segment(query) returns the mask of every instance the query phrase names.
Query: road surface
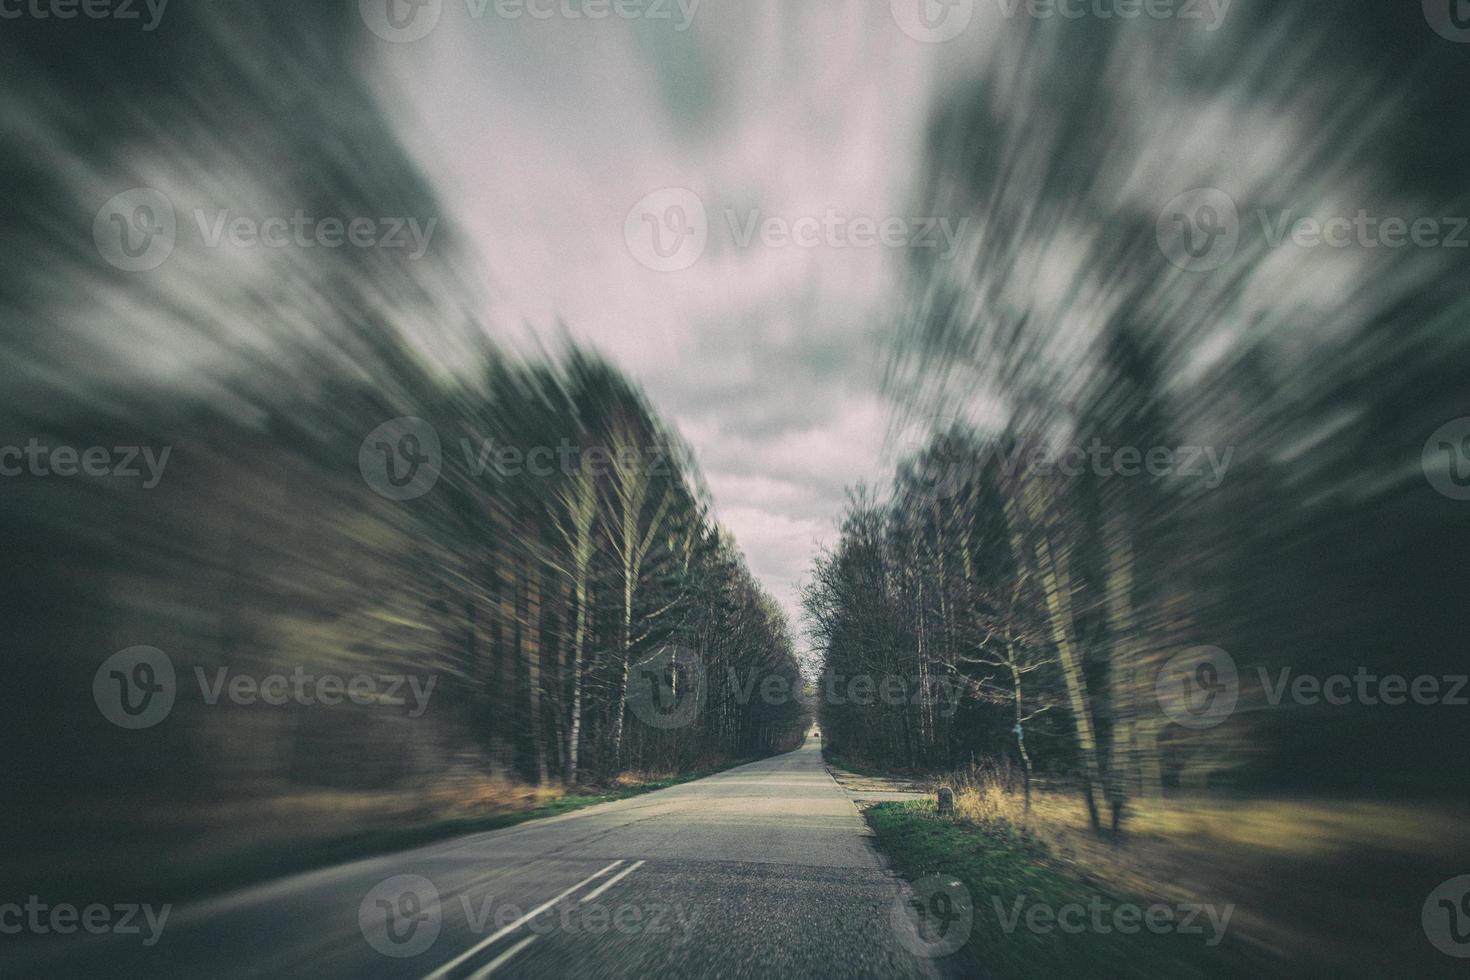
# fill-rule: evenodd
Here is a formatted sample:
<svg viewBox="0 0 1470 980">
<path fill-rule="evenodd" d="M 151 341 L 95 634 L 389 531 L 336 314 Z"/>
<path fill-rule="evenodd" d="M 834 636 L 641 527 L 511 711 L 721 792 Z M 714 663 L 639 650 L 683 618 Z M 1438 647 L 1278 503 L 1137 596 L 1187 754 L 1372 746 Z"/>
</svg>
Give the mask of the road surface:
<svg viewBox="0 0 1470 980">
<path fill-rule="evenodd" d="M 886 869 L 855 806 L 822 766 L 819 741 L 810 738 L 802 749 L 673 788 L 556 817 L 310 872 L 173 910 L 151 949 L 137 937 L 86 938 L 28 951 L 21 971 L 47 975 L 358 978 L 579 977 L 934 977 L 942 967 L 909 927 L 899 880 Z"/>
</svg>

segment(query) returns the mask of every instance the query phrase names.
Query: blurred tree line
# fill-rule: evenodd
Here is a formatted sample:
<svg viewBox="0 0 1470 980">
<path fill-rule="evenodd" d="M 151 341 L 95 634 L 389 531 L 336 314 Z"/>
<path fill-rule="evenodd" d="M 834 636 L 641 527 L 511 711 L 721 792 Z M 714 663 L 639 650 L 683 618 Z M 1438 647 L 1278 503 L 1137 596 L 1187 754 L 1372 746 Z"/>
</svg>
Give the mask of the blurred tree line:
<svg viewBox="0 0 1470 980">
<path fill-rule="evenodd" d="M 93 416 L 47 419 L 41 432 L 102 445 L 172 446 L 168 468 L 154 489 L 123 480 L 12 479 L 3 507 L 12 556 L 3 575 L 12 643 L 5 727 L 13 792 L 4 810 L 7 832 L 27 843 L 16 873 L 49 877 L 157 875 L 159 857 L 190 854 L 207 859 L 264 838 L 284 841 L 499 811 L 528 795 L 516 787 L 604 786 L 622 774 L 691 772 L 795 748 L 808 724 L 796 699 L 770 703 L 749 694 L 772 676 L 798 690 L 801 679 L 784 615 L 751 577 L 733 540 L 714 521 L 685 456 L 631 385 L 606 363 L 583 353 L 535 366 L 492 361 L 481 385 L 433 383 L 402 349 L 380 364 L 388 384 L 330 383 L 317 402 L 282 406 L 246 426 L 205 405 L 129 402 L 131 424 Z M 381 497 L 357 469 L 362 440 L 384 413 L 414 411 L 444 436 L 440 478 L 425 496 L 401 502 Z M 172 660 L 174 703 L 166 718 L 142 731 L 115 727 L 94 704 L 94 678 L 111 653 L 137 645 L 159 648 Z M 570 463 L 531 473 L 479 467 L 483 444 L 500 454 L 554 445 Z M 304 675 L 308 694 L 277 705 L 230 694 L 237 680 Z M 341 697 L 359 681 L 374 691 L 367 701 Z M 326 703 L 318 678 L 335 678 L 336 703 Z M 472 432 L 476 455 L 460 451 Z"/>
<path fill-rule="evenodd" d="M 957 677 L 968 693 L 953 715 L 921 704 L 822 705 L 823 730 L 847 752 L 885 763 L 938 768 L 998 757 L 1078 784 L 1098 825 L 1137 796 L 1189 789 L 1454 799 L 1465 791 L 1465 773 L 1442 756 L 1470 731 L 1462 703 L 1388 704 L 1356 694 L 1341 706 L 1271 693 L 1283 676 L 1436 678 L 1444 694 L 1465 674 L 1462 546 L 1470 513 L 1426 479 L 1454 447 L 1425 447 L 1439 427 L 1470 412 L 1463 366 L 1470 360 L 1463 250 L 1358 244 L 1311 249 L 1271 240 L 1267 223 L 1305 215 L 1432 217 L 1465 212 L 1466 106 L 1449 95 L 1470 70 L 1461 50 L 1429 31 L 1417 12 L 1334 2 L 1328 9 L 1241 3 L 1207 44 L 1188 24 L 1027 21 L 1004 25 L 991 60 L 955 82 L 931 115 L 917 213 L 970 218 L 970 234 L 953 260 L 914 250 L 905 295 L 895 306 L 889 381 L 903 427 L 924 431 L 923 444 L 898 462 L 892 497 L 855 494 L 836 545 L 816 563 L 806 602 L 829 672 Z M 1170 659 L 1202 645 L 1224 649 L 1238 669 L 1238 705 L 1215 725 L 1182 726 L 1164 712 L 1156 683 Z M 1237 241 L 1205 269 L 1171 259 L 1159 230 L 1171 199 L 1194 188 L 1213 188 L 1235 201 Z M 1067 475 L 1025 460 L 1094 444 L 1136 452 L 1192 446 L 1232 455 L 1218 482 L 1174 471 Z"/>
<path fill-rule="evenodd" d="M 355 5 L 211 2 L 170 11 L 155 32 L 116 22 L 16 21 L 0 41 L 0 58 L 16 82 L 7 102 L 3 242 L 19 259 L 0 273 L 7 385 L 0 403 L 0 444 L 169 449 L 158 485 L 119 476 L 6 476 L 0 501 L 7 542 L 0 583 L 10 633 L 4 721 L 14 792 L 3 808 L 39 872 L 159 853 L 117 844 L 142 832 L 172 855 L 254 840 L 471 811 L 508 787 L 602 784 L 627 771 L 686 771 L 790 748 L 802 738 L 801 704 L 749 696 L 769 676 L 800 687 L 788 624 L 717 523 L 689 454 L 630 382 L 595 355 L 574 349 L 525 357 L 495 348 L 474 316 L 484 281 L 364 77 L 366 33 Z M 301 210 L 315 217 L 444 220 L 423 257 L 380 247 L 212 248 L 196 234 L 198 210 L 260 219 Z M 139 186 L 165 193 L 176 211 L 179 238 L 161 267 L 136 273 L 111 266 L 93 243 L 93 220 L 112 195 Z M 175 667 L 176 700 L 166 719 L 141 731 L 116 728 L 93 702 L 93 678 L 110 654 L 139 644 L 162 649 Z M 407 677 L 434 684 L 421 714 L 407 687 L 368 703 L 272 705 L 203 692 L 238 676 Z M 364 476 L 377 427 L 410 416 L 438 433 L 438 481 L 414 499 L 388 500 Z"/>
<path fill-rule="evenodd" d="M 792 747 L 804 728 L 798 701 L 770 704 L 744 693 L 774 674 L 799 690 L 800 678 L 785 616 L 752 578 L 732 539 L 715 524 L 685 450 L 617 370 L 580 350 L 537 365 L 491 359 L 481 382 L 439 383 L 417 369 L 411 350 L 385 350 L 377 383 L 327 382 L 319 402 L 278 407 L 246 427 L 203 405 L 134 407 L 149 423 L 118 430 L 100 419 L 48 420 L 48 432 L 73 432 L 99 444 L 172 446 L 165 478 L 152 490 L 60 482 L 11 498 L 11 526 L 24 572 L 11 578 L 32 640 L 53 651 L 17 664 L 38 697 L 26 713 L 44 736 L 36 787 L 170 790 L 210 797 L 252 794 L 261 782 L 347 787 L 428 786 L 459 761 L 518 781 L 573 783 L 626 771 L 682 771 Z M 388 705 L 207 704 L 197 673 L 289 674 L 299 666 L 311 674 L 435 677 L 427 711 L 418 719 Z M 163 649 L 177 668 L 178 701 L 164 724 L 139 732 L 112 731 L 88 701 L 99 656 L 139 643 Z M 357 469 L 362 442 L 383 421 L 406 413 L 431 425 L 442 440 L 439 477 L 424 495 L 400 501 L 382 497 Z M 700 699 L 688 723 L 651 725 L 628 709 L 651 683 L 656 711 L 669 712 L 684 695 Z M 641 676 L 636 666 L 666 648 L 685 652 L 679 660 L 659 659 Z"/>
</svg>

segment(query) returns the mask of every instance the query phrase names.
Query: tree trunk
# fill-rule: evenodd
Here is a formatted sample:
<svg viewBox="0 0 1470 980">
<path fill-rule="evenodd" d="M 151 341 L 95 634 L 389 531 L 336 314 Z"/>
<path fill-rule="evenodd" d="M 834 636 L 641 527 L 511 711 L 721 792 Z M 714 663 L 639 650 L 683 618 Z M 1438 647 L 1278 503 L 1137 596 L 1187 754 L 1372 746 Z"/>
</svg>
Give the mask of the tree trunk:
<svg viewBox="0 0 1470 980">
<path fill-rule="evenodd" d="M 631 656 L 633 602 L 644 559 L 672 501 L 672 488 L 666 486 L 654 513 L 644 529 L 642 520 L 652 484 L 652 472 L 637 461 L 646 457 L 630 434 L 615 429 L 609 450 L 613 460 L 612 492 L 619 502 L 619 524 L 611 539 L 622 566 L 623 594 L 619 639 L 619 677 L 612 738 L 612 765 L 616 768 L 622 765 L 624 736 L 627 712 L 626 699 Z"/>
<path fill-rule="evenodd" d="M 1112 720 L 1108 758 L 1109 778 L 1108 790 L 1112 811 L 1112 829 L 1116 832 L 1120 827 L 1130 776 L 1139 771 L 1136 740 L 1134 736 L 1136 681 L 1139 667 L 1137 653 L 1137 627 L 1133 603 L 1134 575 L 1134 556 L 1130 535 L 1122 514 L 1115 506 L 1106 519 L 1104 542 L 1107 564 L 1107 600 L 1111 647 L 1109 685 Z"/>
<path fill-rule="evenodd" d="M 582 663 L 586 629 L 586 612 L 588 593 L 585 570 L 580 567 L 577 571 L 575 624 L 571 656 L 570 676 L 572 688 L 565 780 L 568 784 L 575 782 L 578 773 L 582 719 L 582 704 L 583 692 Z"/>
<path fill-rule="evenodd" d="M 1022 675 L 1017 665 L 1014 644 L 1007 643 L 1008 663 L 1012 679 L 1013 698 L 1016 722 L 1015 729 L 1018 751 L 1023 771 L 1024 812 L 1029 815 L 1032 798 L 1032 765 L 1030 756 L 1024 740 L 1024 720 Z"/>
<path fill-rule="evenodd" d="M 624 561 L 624 573 L 623 602 L 619 636 L 620 662 L 620 678 L 618 686 L 613 735 L 613 763 L 615 768 L 620 768 L 622 764 L 623 735 L 625 727 L 627 710 L 626 700 L 631 654 L 629 647 L 633 594 L 633 577 L 635 573 L 630 562 Z"/>
<path fill-rule="evenodd" d="M 569 784 L 575 782 L 580 764 L 583 703 L 583 669 L 589 596 L 589 574 L 593 544 L 593 529 L 597 513 L 596 476 L 589 468 L 578 471 L 568 492 L 563 492 L 561 499 L 568 521 L 556 523 L 571 557 L 575 615 L 568 673 L 571 686 L 570 705 L 566 726 L 568 730 L 564 779 Z"/>
<path fill-rule="evenodd" d="M 1071 595 L 1070 560 L 1065 550 L 1054 552 L 1044 530 L 1036 537 L 1035 550 L 1041 581 L 1049 610 L 1053 637 L 1062 667 L 1068 698 L 1073 714 L 1084 777 L 1084 794 L 1091 824 L 1096 831 L 1102 829 L 1096 794 L 1104 785 L 1093 719 L 1080 652 L 1076 644 Z"/>
<path fill-rule="evenodd" d="M 541 656 L 542 652 L 541 619 L 542 601 L 541 597 L 542 577 L 539 559 L 533 557 L 527 563 L 525 647 L 527 660 L 528 684 L 529 733 L 533 758 L 533 766 L 538 785 L 546 783 L 548 779 L 542 712 L 542 693 Z"/>
</svg>

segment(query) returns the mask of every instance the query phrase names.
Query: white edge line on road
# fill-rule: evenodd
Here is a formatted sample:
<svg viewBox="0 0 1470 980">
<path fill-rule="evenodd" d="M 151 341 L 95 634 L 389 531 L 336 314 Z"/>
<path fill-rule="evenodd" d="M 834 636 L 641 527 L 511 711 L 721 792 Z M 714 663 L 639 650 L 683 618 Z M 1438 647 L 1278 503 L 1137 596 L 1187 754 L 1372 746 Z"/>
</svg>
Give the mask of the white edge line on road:
<svg viewBox="0 0 1470 980">
<path fill-rule="evenodd" d="M 619 859 L 560 893 L 514 922 L 498 930 L 486 939 L 470 948 L 457 957 L 426 976 L 423 980 L 441 980 L 476 954 L 551 907 L 576 890 L 607 873 L 623 863 L 623 859 Z"/>
<path fill-rule="evenodd" d="M 580 903 L 585 903 L 596 898 L 646 862 L 640 859 L 582 898 Z"/>
<path fill-rule="evenodd" d="M 471 976 L 468 980 L 484 980 L 500 967 L 537 939 L 537 935 L 533 934 L 521 940 L 499 955 L 482 969 Z"/>
</svg>

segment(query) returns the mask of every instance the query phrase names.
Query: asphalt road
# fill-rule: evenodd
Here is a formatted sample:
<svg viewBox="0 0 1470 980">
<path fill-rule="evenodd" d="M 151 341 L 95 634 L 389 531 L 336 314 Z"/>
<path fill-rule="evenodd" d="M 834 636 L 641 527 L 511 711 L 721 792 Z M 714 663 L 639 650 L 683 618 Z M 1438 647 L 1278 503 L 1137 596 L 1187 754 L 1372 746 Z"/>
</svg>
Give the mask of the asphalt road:
<svg viewBox="0 0 1470 980">
<path fill-rule="evenodd" d="M 883 863 L 853 802 L 823 768 L 817 739 L 796 751 L 669 789 L 552 818 L 311 872 L 173 910 L 151 948 L 138 936 L 58 940 L 27 952 L 17 971 L 50 976 L 456 978 L 477 977 L 934 977 L 945 964 L 910 926 L 912 897 Z"/>
</svg>

